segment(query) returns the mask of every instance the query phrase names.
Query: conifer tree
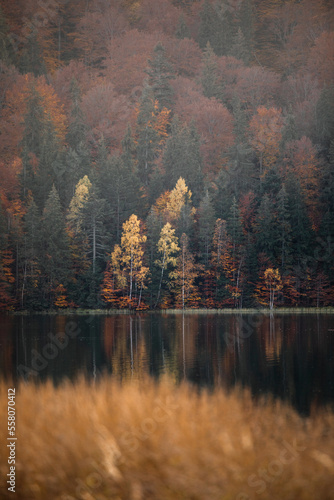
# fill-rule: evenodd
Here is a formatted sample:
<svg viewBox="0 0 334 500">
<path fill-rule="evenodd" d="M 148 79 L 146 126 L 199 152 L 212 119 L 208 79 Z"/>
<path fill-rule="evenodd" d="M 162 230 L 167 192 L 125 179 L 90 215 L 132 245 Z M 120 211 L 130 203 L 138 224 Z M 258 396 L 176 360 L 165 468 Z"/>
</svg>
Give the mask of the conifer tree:
<svg viewBox="0 0 334 500">
<path fill-rule="evenodd" d="M 20 69 L 22 73 L 33 73 L 36 77 L 47 73 L 46 67 L 43 55 L 43 50 L 39 42 L 38 37 L 38 32 L 37 27 L 31 26 L 27 37 L 25 42 L 25 46 L 21 54 L 19 65 Z"/>
<path fill-rule="evenodd" d="M 210 98 L 214 97 L 217 99 L 222 99 L 223 94 L 223 90 L 222 85 L 218 78 L 217 64 L 216 57 L 210 44 L 210 42 L 208 42 L 204 50 L 203 57 L 203 67 L 201 75 L 201 83 L 203 90 L 204 96 Z"/>
<path fill-rule="evenodd" d="M 69 243 L 60 202 L 59 196 L 54 185 L 50 192 L 45 205 L 43 213 L 41 233 L 41 269 L 43 284 L 44 305 L 51 306 L 53 303 L 55 290 L 60 283 L 65 286 L 68 279 L 69 265 Z"/>
<path fill-rule="evenodd" d="M 158 132 L 155 127 L 156 122 L 155 117 L 155 106 L 154 95 L 151 87 L 145 81 L 142 93 L 137 120 L 137 127 L 136 131 L 137 141 L 137 151 L 138 173 L 140 181 L 147 186 L 152 172 L 153 161 L 157 158 L 159 151 L 159 137 Z"/>
<path fill-rule="evenodd" d="M 202 160 L 200 152 L 200 142 L 198 134 L 194 125 L 189 126 L 181 124 L 177 116 L 175 116 L 172 123 L 171 135 L 168 137 L 163 157 L 163 164 L 166 172 L 165 183 L 166 187 L 170 189 L 175 185 L 180 176 L 185 179 L 186 183 L 190 188 L 194 196 L 194 202 L 198 203 L 203 190 L 202 183 L 203 178 L 202 169 Z"/>
<path fill-rule="evenodd" d="M 154 48 L 154 53 L 153 58 L 148 60 L 149 67 L 146 71 L 149 76 L 148 84 L 152 87 L 154 97 L 158 102 L 160 112 L 164 107 L 172 110 L 174 102 L 174 93 L 170 83 L 170 80 L 174 78 L 173 69 L 167 58 L 164 47 L 160 41 Z"/>
<path fill-rule="evenodd" d="M 207 188 L 199 206 L 198 212 L 199 240 L 199 248 L 202 260 L 205 266 L 208 266 L 211 252 L 211 248 L 214 229 L 216 219 L 213 205 L 211 197 Z"/>
<path fill-rule="evenodd" d="M 276 254 L 277 229 L 275 221 L 275 214 L 273 202 L 266 192 L 262 199 L 257 212 L 255 224 L 257 237 L 256 235 L 257 248 L 259 253 L 265 253 L 268 258 L 273 262 L 275 258 Z"/>
<path fill-rule="evenodd" d="M 41 216 L 33 199 L 31 199 L 28 205 L 26 214 L 23 219 L 23 239 L 22 274 L 22 279 L 20 299 L 21 307 L 38 308 L 40 300 L 41 266 Z"/>
<path fill-rule="evenodd" d="M 286 267 L 289 262 L 289 258 L 291 250 L 290 248 L 291 238 L 291 233 L 290 216 L 288 206 L 288 196 L 284 184 L 278 194 L 277 205 L 277 226 L 278 232 L 277 232 L 279 248 L 280 248 L 280 259 L 281 270 L 283 274 Z"/>
<path fill-rule="evenodd" d="M 178 23 L 175 33 L 175 37 L 179 39 L 183 39 L 187 38 L 189 39 L 191 38 L 191 34 L 189 29 L 185 21 L 183 14 L 181 14 Z"/>
</svg>

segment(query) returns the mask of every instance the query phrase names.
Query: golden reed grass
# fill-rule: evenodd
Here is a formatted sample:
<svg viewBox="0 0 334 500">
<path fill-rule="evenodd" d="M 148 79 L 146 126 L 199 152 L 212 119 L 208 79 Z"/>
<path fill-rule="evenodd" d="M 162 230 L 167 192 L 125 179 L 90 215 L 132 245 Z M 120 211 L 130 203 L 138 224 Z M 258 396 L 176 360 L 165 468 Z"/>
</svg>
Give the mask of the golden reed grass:
<svg viewBox="0 0 334 500">
<path fill-rule="evenodd" d="M 0 465 L 1 479 L 0 497 L 27 500 L 103 500 L 108 499 L 151 500 L 248 500 L 252 499 L 315 500 L 334 499 L 334 415 L 326 410 L 308 419 L 301 418 L 290 408 L 279 402 L 253 402 L 248 391 L 197 391 L 186 383 L 176 386 L 167 378 L 157 383 L 151 380 L 121 384 L 105 375 L 96 385 L 81 379 L 74 384 L 67 382 L 55 388 L 50 381 L 42 385 L 22 384 L 17 388 L 16 409 L 17 442 L 16 447 L 16 493 L 8 492 L 6 483 L 8 471 L 8 449 L 2 437 L 7 435 L 7 382 L 0 383 L 1 427 Z"/>
</svg>

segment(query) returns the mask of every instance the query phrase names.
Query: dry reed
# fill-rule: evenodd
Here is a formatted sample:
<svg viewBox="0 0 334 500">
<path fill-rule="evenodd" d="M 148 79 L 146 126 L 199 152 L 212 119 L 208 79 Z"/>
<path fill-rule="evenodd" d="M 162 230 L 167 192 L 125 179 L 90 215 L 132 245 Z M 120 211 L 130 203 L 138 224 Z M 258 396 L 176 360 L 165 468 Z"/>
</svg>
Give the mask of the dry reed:
<svg viewBox="0 0 334 500">
<path fill-rule="evenodd" d="M 67 382 L 56 388 L 50 382 L 40 385 L 22 383 L 17 389 L 16 402 L 17 435 L 16 456 L 16 493 L 8 492 L 6 483 L 8 470 L 8 449 L 2 437 L 7 436 L 7 383 L 0 382 L 0 402 L 1 444 L 0 449 L 1 499 L 12 498 L 26 500 L 104 500 L 108 499 L 121 500 L 248 500 L 252 499 L 319 500 L 334 499 L 334 416 L 330 411 L 322 410 L 320 414 L 304 419 L 280 402 L 253 402 L 249 392 L 197 391 L 186 383 L 176 386 L 167 378 L 157 383 L 149 379 L 143 381 L 120 383 L 106 376 L 94 385 L 82 379 L 73 384 Z"/>
</svg>

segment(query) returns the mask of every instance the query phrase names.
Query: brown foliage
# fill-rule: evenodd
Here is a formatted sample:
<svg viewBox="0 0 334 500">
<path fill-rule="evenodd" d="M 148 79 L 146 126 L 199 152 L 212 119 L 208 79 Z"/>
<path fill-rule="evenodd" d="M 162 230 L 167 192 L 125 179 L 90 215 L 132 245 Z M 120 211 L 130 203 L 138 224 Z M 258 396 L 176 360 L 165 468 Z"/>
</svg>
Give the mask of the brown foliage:
<svg viewBox="0 0 334 500">
<path fill-rule="evenodd" d="M 252 498 L 262 492 L 261 498 L 299 500 L 332 499 L 334 484 L 333 473 L 334 415 L 324 410 L 308 419 L 302 419 L 293 410 L 279 402 L 261 401 L 255 404 L 248 391 L 234 391 L 227 394 L 220 389 L 210 393 L 204 390 L 199 393 L 185 383 L 175 387 L 171 379 L 166 378 L 157 383 L 149 379 L 121 384 L 106 376 L 93 386 L 82 379 L 73 385 L 68 382 L 55 388 L 51 382 L 38 386 L 31 383 L 19 385 L 16 395 L 17 425 L 16 500 L 94 499 L 171 500 L 178 498 L 202 500 L 218 500 L 222 498 Z M 5 429 L 7 414 L 7 383 L 0 382 L 1 428 Z M 0 466 L 2 485 L 6 482 L 8 448 L 0 446 Z M 3 487 L 2 498 L 11 498 L 13 494 Z"/>
<path fill-rule="evenodd" d="M 131 111 L 125 97 L 117 95 L 111 83 L 103 82 L 90 89 L 83 97 L 82 102 L 82 109 L 84 113 L 86 121 L 90 128 L 89 135 L 90 142 L 96 147 L 102 136 L 112 149 L 119 149 L 121 140 L 122 140 L 131 117 Z"/>
</svg>

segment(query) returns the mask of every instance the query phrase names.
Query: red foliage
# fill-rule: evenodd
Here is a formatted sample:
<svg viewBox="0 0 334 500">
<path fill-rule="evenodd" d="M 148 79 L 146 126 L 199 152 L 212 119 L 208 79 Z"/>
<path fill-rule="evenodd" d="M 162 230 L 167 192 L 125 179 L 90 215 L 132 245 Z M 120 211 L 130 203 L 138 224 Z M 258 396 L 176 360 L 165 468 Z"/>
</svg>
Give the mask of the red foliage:
<svg viewBox="0 0 334 500">
<path fill-rule="evenodd" d="M 231 114 L 221 102 L 213 98 L 209 99 L 202 95 L 195 87 L 193 81 L 183 78 L 177 78 L 175 87 L 177 94 L 176 111 L 182 119 L 188 123 L 194 122 L 201 137 L 201 151 L 207 172 L 216 173 L 222 167 L 222 155 L 227 152 L 232 145 L 234 140 L 233 131 L 233 118 Z"/>
<path fill-rule="evenodd" d="M 88 139 L 95 148 L 98 144 L 99 140 L 103 137 L 112 149 L 120 149 L 120 143 L 124 136 L 131 117 L 131 110 L 125 97 L 117 95 L 112 85 L 106 82 L 97 85 L 89 90 L 83 97 L 82 102 L 82 109 L 84 113 L 86 121 L 90 128 Z"/>
<path fill-rule="evenodd" d="M 334 32 L 323 32 L 316 40 L 313 48 L 311 49 L 307 65 L 307 71 L 311 73 L 317 80 L 321 86 L 333 84 L 334 78 Z"/>
<path fill-rule="evenodd" d="M 173 35 L 176 30 L 178 20 L 181 12 L 168 0 L 141 0 L 138 13 L 139 19 L 137 25 L 138 29 L 146 31 L 150 33 L 159 32 L 169 35 Z"/>
<path fill-rule="evenodd" d="M 136 29 L 134 29 L 127 32 L 123 35 L 115 39 L 109 44 L 108 51 L 108 56 L 105 62 L 105 73 L 108 79 L 113 85 L 116 92 L 130 96 L 135 100 L 140 96 L 143 81 L 147 76 L 144 70 L 148 67 L 148 60 L 151 56 L 155 46 L 160 40 L 164 45 L 164 37 L 156 33 L 152 34 L 141 32 Z"/>
</svg>

